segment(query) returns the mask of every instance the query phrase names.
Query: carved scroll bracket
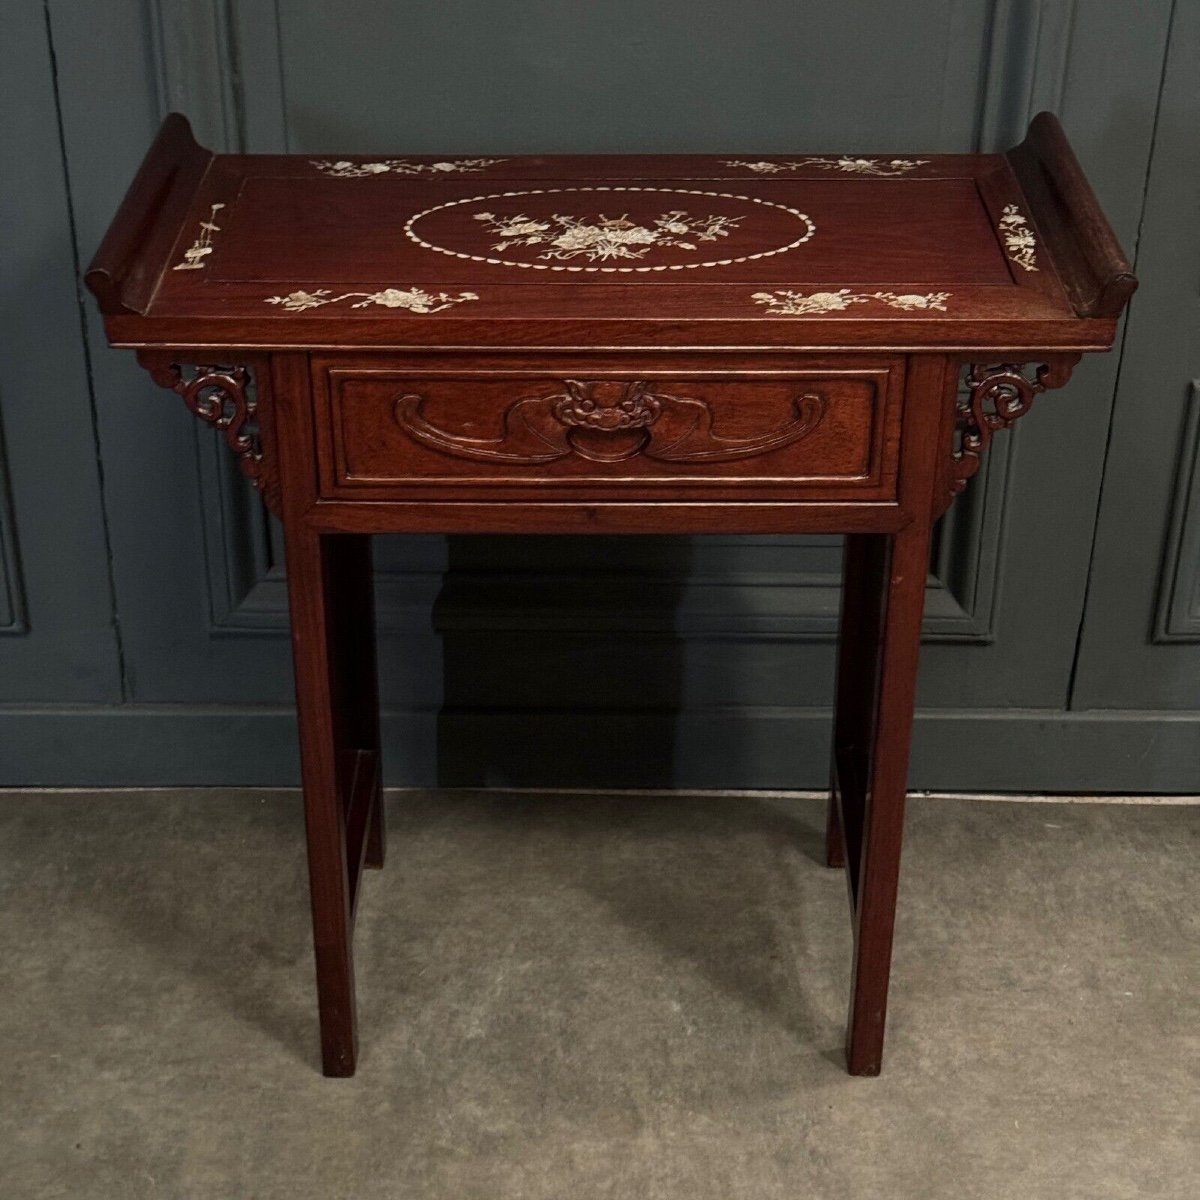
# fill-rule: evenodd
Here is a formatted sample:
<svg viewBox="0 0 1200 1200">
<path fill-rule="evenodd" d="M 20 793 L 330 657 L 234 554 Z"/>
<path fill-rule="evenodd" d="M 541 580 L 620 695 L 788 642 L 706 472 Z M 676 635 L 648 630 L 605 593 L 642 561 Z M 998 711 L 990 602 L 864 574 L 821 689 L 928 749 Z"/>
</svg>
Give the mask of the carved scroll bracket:
<svg viewBox="0 0 1200 1200">
<path fill-rule="evenodd" d="M 156 383 L 179 394 L 191 412 L 206 423 L 223 432 L 226 443 L 235 456 L 241 473 L 252 480 L 269 508 L 278 515 L 281 511 L 279 484 L 273 468 L 264 455 L 256 401 L 253 392 L 250 371 L 245 366 L 184 365 L 158 353 L 142 352 L 138 358 Z"/>
<path fill-rule="evenodd" d="M 1066 385 L 1080 354 L 1053 356 L 1035 367 L 1032 376 L 1026 374 L 1026 365 L 1021 363 L 971 364 L 966 378 L 967 396 L 959 403 L 957 415 L 957 445 L 953 453 L 949 481 L 950 496 L 960 494 L 977 471 L 993 434 L 1009 427 L 1029 410 L 1036 396 L 1044 391 Z"/>
</svg>

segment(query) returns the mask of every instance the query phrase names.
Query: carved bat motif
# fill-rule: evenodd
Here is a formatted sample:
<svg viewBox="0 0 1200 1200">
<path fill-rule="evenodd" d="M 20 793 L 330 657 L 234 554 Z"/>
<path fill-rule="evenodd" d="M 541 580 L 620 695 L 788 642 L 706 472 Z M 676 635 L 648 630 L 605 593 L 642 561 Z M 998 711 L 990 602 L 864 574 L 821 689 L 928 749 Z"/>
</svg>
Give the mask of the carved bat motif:
<svg viewBox="0 0 1200 1200">
<path fill-rule="evenodd" d="M 501 435 L 497 438 L 475 438 L 447 431 L 431 423 L 423 414 L 424 398 L 411 392 L 397 398 L 393 413 L 398 424 L 417 441 L 447 454 L 476 460 L 531 465 L 556 461 L 573 454 L 595 462 L 619 462 L 639 455 L 662 462 L 683 463 L 723 462 L 750 457 L 789 445 L 810 434 L 825 414 L 826 400 L 817 393 L 804 393 L 792 399 L 793 417 L 784 424 L 750 437 L 723 437 L 714 430 L 713 412 L 705 400 L 653 391 L 646 381 L 629 382 L 564 380 L 565 392 L 520 398 L 503 413 Z"/>
</svg>

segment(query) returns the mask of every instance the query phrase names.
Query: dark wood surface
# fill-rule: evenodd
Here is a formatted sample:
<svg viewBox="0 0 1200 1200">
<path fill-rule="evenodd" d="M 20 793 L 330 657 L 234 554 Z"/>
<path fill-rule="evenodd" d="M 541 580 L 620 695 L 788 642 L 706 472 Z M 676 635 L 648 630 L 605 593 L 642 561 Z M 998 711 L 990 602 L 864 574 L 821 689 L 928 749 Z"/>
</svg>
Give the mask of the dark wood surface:
<svg viewBox="0 0 1200 1200">
<path fill-rule="evenodd" d="M 1026 414 L 1040 394 L 1065 382 L 1082 352 L 1110 347 L 1118 317 L 1137 283 L 1055 119 L 1044 113 L 1009 155 L 695 156 L 470 159 L 214 156 L 196 145 L 182 117 L 166 121 L 87 274 L 113 344 L 134 347 L 152 375 L 219 431 L 284 524 L 324 1065 L 328 1075 L 352 1074 L 357 1059 L 352 932 L 363 867 L 383 865 L 383 836 L 370 534 L 397 531 L 662 533 L 818 532 L 847 534 L 827 858 L 846 867 L 855 945 L 846 1056 L 853 1074 L 877 1074 L 881 1063 L 921 622 L 932 525 L 975 473 L 993 435 Z"/>
<path fill-rule="evenodd" d="M 817 347 L 1105 348 L 1132 283 L 1128 265 L 1055 120 L 1044 113 L 1011 155 L 717 156 L 630 156 L 474 159 L 213 156 L 196 145 L 183 118 L 170 117 L 88 273 L 115 344 L 318 346 L 635 345 Z"/>
<path fill-rule="evenodd" d="M 440 499 L 488 498 L 499 487 L 511 500 L 531 499 L 548 493 L 595 499 L 702 499 L 735 495 L 752 485 L 756 497 L 819 495 L 826 500 L 894 500 L 905 364 L 903 358 L 825 357 L 767 370 L 752 358 L 707 358 L 702 371 L 669 355 L 642 358 L 632 379 L 627 358 L 592 356 L 578 380 L 570 377 L 576 362 L 542 359 L 537 368 L 476 356 L 469 363 L 440 357 L 389 366 L 377 357 L 318 356 L 313 359 L 314 401 L 320 435 L 321 497 L 383 499 L 407 493 Z"/>
</svg>

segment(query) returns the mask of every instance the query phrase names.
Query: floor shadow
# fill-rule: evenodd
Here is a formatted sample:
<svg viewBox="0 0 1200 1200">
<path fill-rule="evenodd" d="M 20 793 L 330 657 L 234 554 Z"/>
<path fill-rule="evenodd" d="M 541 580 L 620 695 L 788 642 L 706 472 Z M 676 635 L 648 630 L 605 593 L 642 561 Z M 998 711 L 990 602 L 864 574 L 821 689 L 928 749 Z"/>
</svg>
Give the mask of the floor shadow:
<svg viewBox="0 0 1200 1200">
<path fill-rule="evenodd" d="M 407 797 L 395 833 L 411 846 L 430 841 L 463 847 L 456 869 L 470 876 L 480 869 L 474 857 L 487 855 L 482 869 L 492 880 L 474 875 L 474 887 L 493 893 L 509 912 L 543 914 L 546 929 L 562 926 L 561 940 L 602 955 L 619 929 L 623 949 L 598 970 L 618 973 L 608 983 L 625 985 L 624 972 L 645 969 L 647 988 L 698 976 L 720 994 L 751 1009 L 800 1043 L 825 1044 L 833 1032 L 830 1014 L 811 998 L 833 987 L 826 959 L 836 959 L 841 947 L 829 946 L 824 926 L 814 935 L 801 891 L 827 885 L 816 864 L 823 809 L 819 803 L 734 797 L 489 793 L 462 793 Z M 513 918 L 474 954 L 494 952 L 519 923 Z M 409 896 L 420 905 L 419 894 L 436 883 L 416 878 Z M 399 948 L 373 944 L 372 959 L 393 956 Z M 396 930 L 373 930 L 387 943 L 399 939 Z M 419 930 L 420 914 L 410 912 L 405 924 Z M 641 961 L 635 950 L 639 942 L 653 949 Z M 404 951 L 419 960 L 422 951 L 408 944 Z M 420 877 L 424 867 L 414 858 L 411 869 Z"/>
</svg>

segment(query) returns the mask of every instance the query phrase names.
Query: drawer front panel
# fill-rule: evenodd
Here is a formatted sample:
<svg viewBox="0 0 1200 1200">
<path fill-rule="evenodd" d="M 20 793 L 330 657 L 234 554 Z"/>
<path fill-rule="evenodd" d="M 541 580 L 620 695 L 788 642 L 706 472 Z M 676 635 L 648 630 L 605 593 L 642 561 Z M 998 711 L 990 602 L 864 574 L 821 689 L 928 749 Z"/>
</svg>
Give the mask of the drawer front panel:
<svg viewBox="0 0 1200 1200">
<path fill-rule="evenodd" d="M 472 490 L 626 498 L 713 497 L 722 492 L 796 496 L 798 491 L 820 498 L 889 499 L 894 497 L 903 361 L 867 361 L 737 373 L 585 369 L 559 374 L 502 369 L 445 371 L 422 366 L 332 359 L 315 363 L 323 496 L 461 498 Z"/>
</svg>

